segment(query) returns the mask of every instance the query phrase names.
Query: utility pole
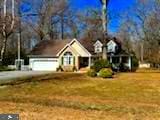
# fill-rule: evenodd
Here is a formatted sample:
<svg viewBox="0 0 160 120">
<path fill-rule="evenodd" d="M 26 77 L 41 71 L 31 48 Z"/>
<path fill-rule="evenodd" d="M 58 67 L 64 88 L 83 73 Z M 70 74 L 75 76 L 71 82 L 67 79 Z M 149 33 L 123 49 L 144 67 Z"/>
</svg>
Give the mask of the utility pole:
<svg viewBox="0 0 160 120">
<path fill-rule="evenodd" d="M 17 69 L 20 70 L 21 70 L 21 64 L 22 66 L 21 61 L 22 63 L 21 58 L 21 13 L 20 4 L 20 0 L 18 2 L 18 9 L 19 23 L 18 34 L 18 38 L 17 47 L 18 45 L 17 50 L 18 50 L 17 53 L 17 58 L 18 56 L 17 62 L 17 66 L 18 64 Z"/>
<path fill-rule="evenodd" d="M 141 48 L 140 46 L 141 50 L 141 63 L 145 62 L 144 61 L 144 41 L 141 42 Z"/>
<path fill-rule="evenodd" d="M 17 38 L 18 36 L 17 43 L 17 60 L 15 61 L 16 65 L 16 69 L 18 70 L 22 70 L 22 65 L 24 65 L 24 61 L 25 60 L 21 59 L 21 48 L 22 34 L 22 21 L 21 21 L 23 16 L 35 16 L 39 15 L 34 13 L 28 14 L 22 14 L 21 9 L 20 5 L 21 7 L 21 0 L 18 0 L 18 15 L 19 19 L 18 24 L 18 31 Z"/>
</svg>

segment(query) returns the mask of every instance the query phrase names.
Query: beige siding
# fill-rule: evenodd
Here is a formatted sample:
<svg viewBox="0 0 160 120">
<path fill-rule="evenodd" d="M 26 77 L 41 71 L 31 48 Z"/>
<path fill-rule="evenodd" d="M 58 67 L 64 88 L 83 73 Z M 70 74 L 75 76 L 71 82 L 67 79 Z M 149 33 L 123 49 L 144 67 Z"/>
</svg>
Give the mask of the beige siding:
<svg viewBox="0 0 160 120">
<path fill-rule="evenodd" d="M 82 57 L 89 57 L 89 56 L 88 52 L 83 49 L 77 42 L 75 42 L 70 46 L 74 48 L 73 49 L 77 51 L 80 55 Z"/>
<path fill-rule="evenodd" d="M 62 58 L 66 52 L 71 52 L 73 55 L 75 59 L 75 66 L 78 70 L 79 68 L 79 57 L 89 57 L 90 55 L 88 51 L 86 50 L 84 49 L 86 48 L 82 48 L 84 47 L 80 45 L 82 44 L 78 43 L 78 41 L 73 41 L 73 43 L 68 46 L 62 51 L 61 52 L 59 55 L 59 65 L 62 65 Z"/>
<path fill-rule="evenodd" d="M 79 65 L 78 56 L 77 52 L 76 52 L 72 50 L 68 47 L 62 52 L 62 53 L 59 57 L 59 64 L 62 65 L 62 59 L 63 55 L 67 52 L 71 52 L 75 58 L 75 66 L 78 70 Z"/>
</svg>

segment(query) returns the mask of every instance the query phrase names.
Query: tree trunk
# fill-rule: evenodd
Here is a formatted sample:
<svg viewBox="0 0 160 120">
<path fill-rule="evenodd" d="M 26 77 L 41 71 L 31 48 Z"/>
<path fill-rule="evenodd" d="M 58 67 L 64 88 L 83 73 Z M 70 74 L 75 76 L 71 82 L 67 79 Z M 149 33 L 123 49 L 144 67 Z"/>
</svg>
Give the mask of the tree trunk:
<svg viewBox="0 0 160 120">
<path fill-rule="evenodd" d="M 7 25 L 6 21 L 7 11 L 7 0 L 4 0 L 3 7 L 3 11 L 4 17 L 3 15 L 4 18 L 2 32 L 3 38 L 2 47 L 0 52 L 1 56 L 0 55 L 1 59 L 0 57 L 1 61 L 1 65 L 3 65 L 5 52 L 6 51 L 7 39 L 12 32 L 13 32 L 15 21 L 15 17 L 14 10 L 15 6 L 14 5 L 15 3 L 14 2 L 16 1 L 12 0 L 12 19 L 10 27 L 10 31 L 9 32 L 6 30 L 7 26 L 5 25 Z"/>
<path fill-rule="evenodd" d="M 3 15 L 4 19 L 2 31 L 3 38 L 1 52 L 1 59 L 0 57 L 1 61 L 1 65 L 3 65 L 4 57 L 6 46 L 6 39 L 7 41 L 6 32 L 6 23 L 4 22 L 6 22 L 7 8 L 7 0 L 4 0 L 3 7 L 3 11 L 4 17 Z"/>
<path fill-rule="evenodd" d="M 106 38 L 107 34 L 108 36 L 107 31 L 107 8 L 108 0 L 102 0 L 102 19 L 103 33 L 103 49 L 102 58 L 106 60 L 108 59 L 107 56 L 107 51 Z"/>
<path fill-rule="evenodd" d="M 2 45 L 1 54 L 1 63 L 3 66 L 4 61 L 4 57 L 6 49 L 7 37 L 4 37 Z"/>
</svg>

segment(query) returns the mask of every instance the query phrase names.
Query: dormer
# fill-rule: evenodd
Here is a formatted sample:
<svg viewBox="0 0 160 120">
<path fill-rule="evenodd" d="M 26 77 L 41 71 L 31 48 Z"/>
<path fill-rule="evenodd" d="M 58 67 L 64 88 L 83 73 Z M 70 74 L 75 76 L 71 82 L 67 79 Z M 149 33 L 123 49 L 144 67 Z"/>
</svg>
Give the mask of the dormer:
<svg viewBox="0 0 160 120">
<path fill-rule="evenodd" d="M 112 40 L 110 40 L 107 44 L 107 52 L 110 53 L 115 53 L 116 51 L 117 44 Z"/>
<path fill-rule="evenodd" d="M 102 44 L 98 39 L 94 45 L 94 47 L 95 53 L 101 53 L 102 51 L 103 44 Z"/>
</svg>

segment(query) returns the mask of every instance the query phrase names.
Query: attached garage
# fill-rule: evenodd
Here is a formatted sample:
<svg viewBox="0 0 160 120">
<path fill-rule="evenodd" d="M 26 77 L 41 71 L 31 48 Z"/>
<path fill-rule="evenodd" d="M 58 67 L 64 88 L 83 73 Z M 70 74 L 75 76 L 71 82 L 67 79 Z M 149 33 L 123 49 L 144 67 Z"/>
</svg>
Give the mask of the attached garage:
<svg viewBox="0 0 160 120">
<path fill-rule="evenodd" d="M 30 61 L 30 66 L 31 70 L 36 71 L 56 71 L 56 69 L 57 69 L 59 65 L 58 58 L 31 58 Z"/>
<path fill-rule="evenodd" d="M 82 44 L 77 40 L 75 39 L 71 40 L 67 39 L 69 40 L 44 40 L 37 44 L 30 53 L 29 58 L 29 66 L 30 70 L 37 71 L 56 71 L 59 66 L 63 67 L 67 69 L 72 69 L 74 68 L 79 69 L 79 57 L 87 57 L 87 67 L 91 65 L 91 55 L 86 48 L 84 48 Z"/>
</svg>

